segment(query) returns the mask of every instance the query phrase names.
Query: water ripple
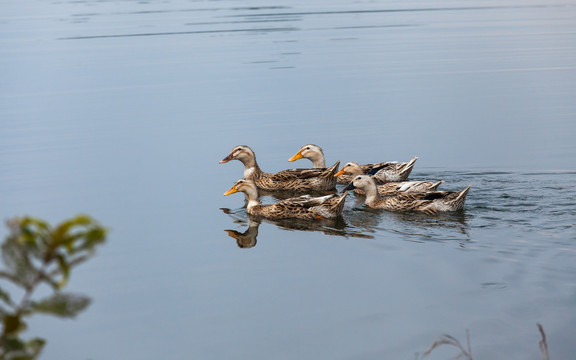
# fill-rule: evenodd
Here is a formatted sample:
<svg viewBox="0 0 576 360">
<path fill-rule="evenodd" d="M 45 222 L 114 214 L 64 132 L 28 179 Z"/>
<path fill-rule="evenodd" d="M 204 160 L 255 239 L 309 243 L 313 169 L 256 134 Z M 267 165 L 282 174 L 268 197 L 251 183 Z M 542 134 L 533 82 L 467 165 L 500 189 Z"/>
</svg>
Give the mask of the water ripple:
<svg viewBox="0 0 576 360">
<path fill-rule="evenodd" d="M 253 32 L 267 33 L 272 32 L 278 32 L 295 31 L 299 28 L 288 27 L 283 28 L 267 28 L 245 29 L 212 30 L 198 31 L 187 31 L 165 32 L 138 33 L 124 34 L 99 35 L 85 36 L 76 36 L 59 38 L 56 40 L 79 40 L 94 39 L 115 38 L 138 37 L 158 36 L 179 35 L 204 34 L 221 33 L 230 33 Z"/>
</svg>

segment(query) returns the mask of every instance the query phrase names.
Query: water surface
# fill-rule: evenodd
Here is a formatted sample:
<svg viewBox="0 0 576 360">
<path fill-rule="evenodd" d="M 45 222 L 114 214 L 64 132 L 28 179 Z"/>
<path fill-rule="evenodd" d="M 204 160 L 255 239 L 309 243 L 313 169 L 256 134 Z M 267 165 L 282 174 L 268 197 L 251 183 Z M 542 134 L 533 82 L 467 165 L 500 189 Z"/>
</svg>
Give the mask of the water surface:
<svg viewBox="0 0 576 360">
<path fill-rule="evenodd" d="M 93 296 L 94 304 L 73 322 L 40 317 L 32 321 L 30 333 L 49 339 L 43 359 L 388 359 L 410 359 L 427 349 L 440 334 L 448 333 L 463 341 L 468 328 L 475 359 L 540 359 L 536 322 L 545 327 L 552 360 L 569 358 L 576 350 L 572 337 L 576 329 L 576 216 L 576 101 L 576 4 L 572 1 L 368 1 L 262 2 L 246 0 L 196 1 L 0 1 L 0 208 L 2 219 L 30 213 L 55 223 L 82 211 L 93 216 L 111 229 L 111 239 L 94 260 L 74 273 L 69 288 Z M 456 190 L 472 185 L 465 211 L 431 217 L 417 214 L 396 214 L 364 208 L 361 197 L 349 196 L 342 219 L 336 222 L 250 222 L 240 195 L 221 196 L 242 174 L 241 163 L 217 164 L 238 143 L 252 146 L 264 171 L 310 166 L 310 162 L 286 162 L 306 142 L 323 146 L 328 162 L 406 160 L 418 156 L 412 179 L 444 179 L 443 189 Z M 429 358 L 445 359 L 455 355 L 454 349 L 437 349 Z M 271 196 L 262 197 L 263 202 L 277 201 Z"/>
</svg>

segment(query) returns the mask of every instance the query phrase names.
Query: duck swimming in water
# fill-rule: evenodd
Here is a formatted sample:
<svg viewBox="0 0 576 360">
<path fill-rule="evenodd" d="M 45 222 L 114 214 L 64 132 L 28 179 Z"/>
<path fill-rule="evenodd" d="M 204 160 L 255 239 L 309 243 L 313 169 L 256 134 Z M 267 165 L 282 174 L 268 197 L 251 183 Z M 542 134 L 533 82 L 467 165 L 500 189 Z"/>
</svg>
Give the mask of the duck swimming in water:
<svg viewBox="0 0 576 360">
<path fill-rule="evenodd" d="M 220 163 L 226 163 L 232 160 L 240 160 L 244 165 L 244 178 L 248 180 L 252 180 L 259 188 L 270 191 L 287 190 L 300 192 L 305 191 L 323 191 L 335 189 L 336 181 L 335 173 L 338 171 L 339 161 L 329 168 L 299 169 L 290 169 L 281 171 L 277 173 L 271 173 L 263 172 L 258 165 L 255 155 L 252 149 L 245 145 L 239 145 L 234 148 L 229 155 L 220 161 Z"/>
<path fill-rule="evenodd" d="M 359 174 L 373 174 L 378 181 L 393 181 L 395 182 L 407 180 L 414 166 L 414 162 L 419 158 L 415 157 L 407 163 L 391 162 L 384 162 L 360 165 L 356 164 L 361 171 Z M 313 162 L 313 168 L 321 168 L 325 167 L 325 159 L 323 151 L 319 146 L 312 144 L 308 144 L 301 147 L 301 149 L 293 156 L 289 160 L 290 162 L 305 158 Z M 338 178 L 337 182 L 340 184 L 348 184 L 355 176 L 347 174 Z"/>
<path fill-rule="evenodd" d="M 396 191 L 399 192 L 421 192 L 436 191 L 439 186 L 445 181 L 441 180 L 437 182 L 423 181 L 386 182 L 379 181 L 375 180 L 377 184 L 378 193 L 383 194 Z M 354 162 L 348 162 L 335 176 L 340 177 L 338 176 L 348 175 L 352 177 L 363 174 L 361 166 Z M 358 194 L 364 194 L 363 190 L 358 188 L 353 191 Z"/>
<path fill-rule="evenodd" d="M 261 216 L 272 219 L 296 218 L 305 219 L 335 218 L 341 215 L 345 202 L 347 191 L 342 195 L 332 194 L 319 197 L 311 197 L 307 195 L 288 199 L 272 204 L 262 205 L 258 199 L 258 188 L 253 180 L 240 179 L 231 188 L 223 194 L 228 195 L 238 192 L 244 192 L 247 202 L 247 214 Z"/>
<path fill-rule="evenodd" d="M 353 180 L 344 190 L 351 190 L 357 188 L 363 189 L 366 195 L 365 204 L 369 207 L 377 209 L 383 209 L 394 212 L 413 211 L 422 212 L 432 214 L 439 212 L 459 210 L 463 208 L 467 194 L 471 187 L 471 185 L 459 192 L 441 191 L 418 193 L 395 193 L 388 195 L 382 195 L 378 193 L 376 183 L 372 177 L 367 175 L 358 175 Z"/>
</svg>

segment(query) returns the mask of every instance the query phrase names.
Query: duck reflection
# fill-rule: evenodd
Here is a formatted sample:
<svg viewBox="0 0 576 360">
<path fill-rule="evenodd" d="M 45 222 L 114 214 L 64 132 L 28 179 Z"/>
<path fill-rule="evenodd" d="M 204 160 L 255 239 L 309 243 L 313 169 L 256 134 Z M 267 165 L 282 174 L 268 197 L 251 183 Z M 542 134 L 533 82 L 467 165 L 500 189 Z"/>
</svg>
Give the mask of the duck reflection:
<svg viewBox="0 0 576 360">
<path fill-rule="evenodd" d="M 313 221 L 302 219 L 284 219 L 274 220 L 247 214 L 243 209 L 236 211 L 226 208 L 220 208 L 223 212 L 231 217 L 238 224 L 247 224 L 248 228 L 243 232 L 230 229 L 224 231 L 230 236 L 235 239 L 239 248 L 251 248 L 257 245 L 257 238 L 259 231 L 259 226 L 264 222 L 273 224 L 282 230 L 297 231 L 316 231 L 328 235 L 372 239 L 374 236 L 365 234 L 360 230 L 356 230 L 347 223 L 342 216 L 332 219 L 318 219 Z"/>
<path fill-rule="evenodd" d="M 239 248 L 251 248 L 257 244 L 258 229 L 262 222 L 271 223 L 283 230 L 310 231 L 317 231 L 328 235 L 372 239 L 376 237 L 385 238 L 389 235 L 400 236 L 404 240 L 414 242 L 443 241 L 460 241 L 462 247 L 466 247 L 471 239 L 468 221 L 472 216 L 464 209 L 453 212 L 439 213 L 433 215 L 414 212 L 391 212 L 380 209 L 373 209 L 364 205 L 364 195 L 350 194 L 348 198 L 348 203 L 341 216 L 334 219 L 318 219 L 313 221 L 298 219 L 290 219 L 272 220 L 247 214 L 245 207 L 233 210 L 222 208 L 221 210 L 233 218 L 235 223 L 249 226 L 244 232 L 233 230 L 225 230 L 229 236 L 236 239 Z M 279 200 L 296 196 L 293 192 L 263 192 L 264 197 L 273 197 Z M 324 195 L 331 192 L 317 194 Z"/>
<path fill-rule="evenodd" d="M 448 213 L 440 213 L 430 216 L 423 214 L 394 214 L 396 220 L 406 225 L 411 227 L 416 231 L 425 234 L 428 239 L 433 240 L 455 240 L 470 241 L 471 239 L 469 231 L 468 218 L 464 209 L 459 211 Z"/>
<path fill-rule="evenodd" d="M 439 213 L 432 215 L 411 212 L 405 213 L 396 213 L 378 209 L 374 209 L 357 204 L 353 208 L 346 212 L 346 219 L 351 225 L 359 228 L 363 228 L 365 232 L 401 234 L 405 240 L 422 242 L 427 241 L 437 241 L 454 240 L 466 242 L 471 240 L 468 223 L 469 215 L 463 210 L 447 213 Z"/>
<path fill-rule="evenodd" d="M 257 239 L 260 222 L 256 221 L 250 219 L 248 223 L 248 229 L 242 233 L 238 231 L 234 230 L 225 230 L 228 234 L 232 238 L 236 239 L 237 245 L 240 248 L 251 248 L 257 245 Z"/>
</svg>

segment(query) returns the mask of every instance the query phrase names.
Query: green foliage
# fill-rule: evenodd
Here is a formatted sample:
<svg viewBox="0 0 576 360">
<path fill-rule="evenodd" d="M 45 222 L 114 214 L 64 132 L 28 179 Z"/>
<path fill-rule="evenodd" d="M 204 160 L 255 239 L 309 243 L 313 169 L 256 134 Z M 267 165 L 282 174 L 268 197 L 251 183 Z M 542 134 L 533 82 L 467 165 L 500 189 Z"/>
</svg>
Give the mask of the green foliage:
<svg viewBox="0 0 576 360">
<path fill-rule="evenodd" d="M 33 312 L 44 313 L 62 317 L 74 317 L 88 306 L 90 302 L 90 298 L 79 295 L 59 292 L 38 302 L 32 302 L 30 307 Z"/>
<path fill-rule="evenodd" d="M 20 288 L 22 296 L 18 303 L 13 300 L 14 296 L 0 287 L 0 321 L 2 328 L 0 335 L 0 360 L 24 360 L 37 358 L 45 344 L 44 339 L 36 338 L 25 341 L 20 338 L 20 334 L 26 330 L 25 317 L 38 313 L 48 314 L 59 317 L 74 317 L 86 308 L 90 303 L 90 298 L 76 294 L 62 292 L 70 277 L 72 268 L 87 260 L 93 254 L 96 247 L 104 243 L 107 231 L 89 216 L 81 215 L 65 221 L 53 228 L 47 222 L 29 217 L 10 219 L 7 223 L 10 232 L 1 246 L 1 254 L 4 266 L 0 271 L 0 280 L 10 283 L 13 287 Z M 48 285 L 53 291 L 52 295 L 40 300 L 34 300 L 32 296 L 35 289 L 42 284 Z"/>
</svg>

